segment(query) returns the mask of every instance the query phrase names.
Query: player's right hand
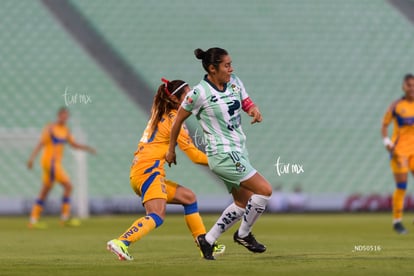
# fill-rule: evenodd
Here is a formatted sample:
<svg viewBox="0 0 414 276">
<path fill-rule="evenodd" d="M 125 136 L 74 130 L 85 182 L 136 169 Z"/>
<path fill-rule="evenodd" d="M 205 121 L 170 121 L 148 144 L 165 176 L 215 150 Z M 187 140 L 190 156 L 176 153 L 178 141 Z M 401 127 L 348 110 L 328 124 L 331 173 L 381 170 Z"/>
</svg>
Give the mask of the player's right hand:
<svg viewBox="0 0 414 276">
<path fill-rule="evenodd" d="M 387 145 L 386 147 L 387 151 L 391 152 L 389 153 L 393 152 L 394 148 L 394 145 Z"/>
<path fill-rule="evenodd" d="M 248 115 L 254 118 L 253 119 L 250 124 L 259 123 L 263 120 L 261 112 L 259 111 L 258 106 L 257 108 L 256 106 L 252 108 L 248 111 Z"/>
<path fill-rule="evenodd" d="M 168 163 L 169 167 L 171 167 L 171 165 L 173 162 L 176 166 L 177 163 L 176 162 L 176 156 L 175 152 L 172 152 L 168 151 L 165 157 L 166 162 Z"/>
<path fill-rule="evenodd" d="M 31 160 L 30 159 L 27 163 L 27 165 L 28 169 L 32 169 L 33 165 L 33 161 Z"/>
</svg>

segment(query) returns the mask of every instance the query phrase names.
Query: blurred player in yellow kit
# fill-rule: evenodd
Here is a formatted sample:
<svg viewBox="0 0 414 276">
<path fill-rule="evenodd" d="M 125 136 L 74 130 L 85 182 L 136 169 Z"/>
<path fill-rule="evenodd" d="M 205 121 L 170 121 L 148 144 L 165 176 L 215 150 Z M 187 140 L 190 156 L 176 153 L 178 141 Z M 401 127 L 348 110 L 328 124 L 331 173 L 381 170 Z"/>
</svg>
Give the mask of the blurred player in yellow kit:
<svg viewBox="0 0 414 276">
<path fill-rule="evenodd" d="M 71 207 L 70 198 L 72 190 L 72 184 L 61 163 L 63 157 L 65 144 L 69 143 L 73 148 L 87 151 L 91 153 L 95 154 L 95 150 L 90 146 L 78 144 L 75 140 L 66 124 L 69 117 L 69 112 L 67 108 L 63 107 L 58 110 L 57 119 L 54 123 L 49 123 L 44 128 L 40 140 L 33 151 L 28 161 L 27 165 L 30 170 L 33 166 L 34 160 L 42 148 L 43 150 L 41 159 L 42 175 L 42 188 L 38 197 L 32 208 L 30 217 L 29 228 L 47 228 L 44 223 L 38 222 L 42 212 L 44 203 L 55 181 L 60 183 L 64 189 L 63 193 L 61 213 L 61 224 L 64 226 L 79 226 L 79 221 L 71 218 Z"/>
<path fill-rule="evenodd" d="M 403 97 L 393 102 L 388 109 L 383 118 L 382 133 L 383 141 L 385 146 L 390 153 L 391 159 L 390 163 L 396 184 L 396 188 L 394 192 L 392 200 L 393 212 L 393 227 L 396 232 L 400 234 L 406 234 L 407 232 L 402 223 L 402 218 L 404 206 L 404 201 L 407 185 L 407 178 L 408 172 L 414 173 L 414 75 L 408 73 L 404 78 L 402 88 L 405 93 Z M 388 137 L 388 126 L 393 122 L 393 133 L 391 138 Z"/>
<path fill-rule="evenodd" d="M 162 78 L 164 84 L 160 85 L 154 99 L 151 113 L 151 117 L 143 134 L 136 150 L 130 171 L 130 185 L 137 195 L 141 197 L 143 205 L 146 211 L 146 215 L 134 221 L 130 227 L 116 239 L 107 242 L 107 249 L 111 251 L 118 256 L 119 260 L 134 260 L 128 252 L 128 247 L 162 224 L 165 218 L 166 204 L 181 204 L 184 208 L 185 221 L 195 241 L 199 235 L 205 235 L 206 231 L 198 209 L 196 196 L 191 190 L 165 178 L 165 172 L 164 168 L 165 156 L 169 143 L 171 127 L 179 106 L 190 89 L 188 84 L 181 80 L 168 81 Z M 178 144 L 182 151 L 196 164 L 208 165 L 207 156 L 195 147 L 186 129 L 182 128 L 179 135 Z M 216 244 L 214 248 L 216 255 L 223 253 L 226 247 Z"/>
</svg>

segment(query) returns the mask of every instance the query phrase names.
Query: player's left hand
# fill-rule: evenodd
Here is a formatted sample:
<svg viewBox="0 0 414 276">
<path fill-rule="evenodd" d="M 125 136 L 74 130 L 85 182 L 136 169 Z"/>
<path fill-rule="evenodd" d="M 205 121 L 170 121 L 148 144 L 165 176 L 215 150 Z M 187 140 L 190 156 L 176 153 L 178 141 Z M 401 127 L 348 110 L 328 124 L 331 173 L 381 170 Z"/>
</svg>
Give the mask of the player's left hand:
<svg viewBox="0 0 414 276">
<path fill-rule="evenodd" d="M 27 165 L 28 169 L 32 169 L 33 167 L 33 161 L 31 158 L 27 163 Z"/>
<path fill-rule="evenodd" d="M 97 153 L 95 149 L 91 147 L 88 147 L 88 152 L 91 154 L 96 155 Z"/>
<path fill-rule="evenodd" d="M 254 118 L 253 119 L 251 122 L 251 124 L 253 124 L 257 122 L 259 123 L 261 122 L 263 118 L 262 119 L 262 115 L 258 107 L 257 106 L 253 107 L 248 111 L 248 115 Z"/>
<path fill-rule="evenodd" d="M 171 166 L 171 165 L 173 162 L 176 166 L 177 163 L 176 160 L 176 156 L 175 152 L 170 152 L 169 150 L 166 154 L 165 159 L 169 166 L 170 168 Z"/>
</svg>

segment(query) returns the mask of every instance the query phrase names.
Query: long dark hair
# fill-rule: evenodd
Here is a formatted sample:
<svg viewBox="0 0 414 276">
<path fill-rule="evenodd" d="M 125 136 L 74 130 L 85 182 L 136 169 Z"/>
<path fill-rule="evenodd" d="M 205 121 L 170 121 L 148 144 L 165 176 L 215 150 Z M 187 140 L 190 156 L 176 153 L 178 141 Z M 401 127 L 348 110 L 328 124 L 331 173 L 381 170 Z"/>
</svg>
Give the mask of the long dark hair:
<svg viewBox="0 0 414 276">
<path fill-rule="evenodd" d="M 206 72 L 209 73 L 209 71 L 208 67 L 213 64 L 214 68 L 218 69 L 219 64 L 222 62 L 222 57 L 228 55 L 228 52 L 224 49 L 216 47 L 212 48 L 211 48 L 206 51 L 203 50 L 199 48 L 193 51 L 197 59 L 202 60 L 202 65 Z"/>
<path fill-rule="evenodd" d="M 176 80 L 170 81 L 163 79 L 161 80 L 165 83 L 160 85 L 154 98 L 154 99 L 151 111 L 151 119 L 150 117 L 151 125 L 151 132 L 153 132 L 164 114 L 168 114 L 172 110 L 177 109 L 179 103 L 175 101 L 170 97 L 173 95 L 180 99 L 184 92 L 184 88 L 188 85 L 181 86 L 185 84 L 185 82 L 181 80 Z M 180 87 L 182 86 L 177 92 L 176 89 Z"/>
</svg>

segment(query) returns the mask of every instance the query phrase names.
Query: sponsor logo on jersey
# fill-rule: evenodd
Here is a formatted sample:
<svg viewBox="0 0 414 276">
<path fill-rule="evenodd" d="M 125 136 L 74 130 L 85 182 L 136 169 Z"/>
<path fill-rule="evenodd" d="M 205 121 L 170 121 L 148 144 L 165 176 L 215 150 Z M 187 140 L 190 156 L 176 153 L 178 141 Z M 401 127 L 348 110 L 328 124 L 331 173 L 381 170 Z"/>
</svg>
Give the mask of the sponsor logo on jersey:
<svg viewBox="0 0 414 276">
<path fill-rule="evenodd" d="M 236 110 L 240 109 L 241 105 L 239 101 L 237 100 L 233 100 L 231 101 L 230 101 L 226 103 L 228 107 L 228 112 L 230 116 L 233 116 L 234 115 Z"/>
</svg>

